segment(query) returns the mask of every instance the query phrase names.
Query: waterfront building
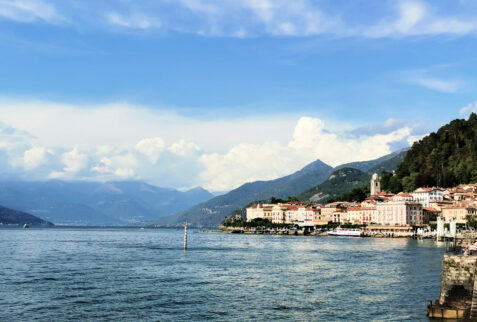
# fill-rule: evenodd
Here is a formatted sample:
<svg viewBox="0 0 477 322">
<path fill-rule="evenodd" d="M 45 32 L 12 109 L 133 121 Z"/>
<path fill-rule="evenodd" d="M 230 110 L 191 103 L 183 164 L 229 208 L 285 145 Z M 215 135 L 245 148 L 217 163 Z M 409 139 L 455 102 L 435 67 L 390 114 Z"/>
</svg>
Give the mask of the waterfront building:
<svg viewBox="0 0 477 322">
<path fill-rule="evenodd" d="M 284 224 L 286 221 L 286 212 L 288 208 L 288 206 L 281 204 L 277 204 L 272 207 L 272 223 L 280 224 Z"/>
<path fill-rule="evenodd" d="M 423 215 L 422 206 L 420 203 L 412 201 L 389 201 L 391 202 L 379 203 L 376 205 L 377 211 L 377 216 L 375 223 L 379 225 L 396 226 L 418 226 L 423 224 Z"/>
<path fill-rule="evenodd" d="M 368 225 L 374 222 L 376 222 L 377 218 L 377 215 L 376 202 L 371 200 L 366 200 L 361 203 L 362 213 L 362 224 L 368 224 Z"/>
<path fill-rule="evenodd" d="M 335 222 L 340 222 L 341 220 L 341 213 L 346 212 L 346 208 L 350 206 L 355 205 L 354 204 L 346 202 L 334 202 L 332 203 L 326 204 L 321 210 L 321 216 L 323 220 Z"/>
<path fill-rule="evenodd" d="M 301 227 L 312 227 L 314 226 L 314 222 L 315 214 L 316 209 L 301 207 L 303 208 L 298 208 L 297 213 L 297 220 L 296 224 L 297 224 Z"/>
<path fill-rule="evenodd" d="M 429 207 L 430 203 L 430 202 L 434 201 L 443 200 L 443 190 L 438 188 L 417 188 L 412 194 L 413 199 L 417 201 L 424 207 Z"/>
<path fill-rule="evenodd" d="M 473 206 L 468 203 L 461 203 L 450 206 L 442 207 L 441 212 L 441 216 L 445 218 L 445 223 L 450 223 L 451 219 L 454 218 L 458 224 L 467 224 L 467 216 L 473 216 L 473 217 L 477 216 L 477 207 Z"/>
<path fill-rule="evenodd" d="M 257 218 L 267 219 L 271 221 L 272 221 L 272 211 L 273 205 L 271 204 L 256 204 L 246 209 L 246 217 L 247 221 L 251 221 Z"/>
<path fill-rule="evenodd" d="M 370 186 L 370 187 L 371 196 L 377 195 L 380 191 L 381 193 L 380 179 L 377 173 L 374 173 L 371 179 Z"/>
<path fill-rule="evenodd" d="M 288 206 L 286 212 L 285 219 L 286 217 L 285 222 L 287 224 L 296 224 L 298 221 L 298 207 L 294 206 Z"/>
<path fill-rule="evenodd" d="M 347 210 L 347 222 L 353 224 L 363 224 L 363 208 L 359 207 L 349 207 Z"/>
<path fill-rule="evenodd" d="M 313 212 L 313 225 L 316 226 L 322 226 L 327 225 L 329 221 L 328 220 L 324 214 L 322 214 L 322 207 L 320 206 L 314 206 L 310 208 Z"/>
</svg>

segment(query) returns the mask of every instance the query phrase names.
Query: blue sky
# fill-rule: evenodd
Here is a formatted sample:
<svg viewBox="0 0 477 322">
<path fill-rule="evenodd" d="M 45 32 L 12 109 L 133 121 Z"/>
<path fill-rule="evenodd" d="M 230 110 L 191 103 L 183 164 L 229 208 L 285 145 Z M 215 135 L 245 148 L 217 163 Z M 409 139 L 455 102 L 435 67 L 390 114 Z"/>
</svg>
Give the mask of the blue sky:
<svg viewBox="0 0 477 322">
<path fill-rule="evenodd" d="M 409 144 L 454 118 L 465 117 L 476 108 L 477 3 L 473 1 L 394 1 L 230 0 L 94 1 L 0 0 L 0 153 L 3 157 L 0 178 L 39 180 L 54 178 L 69 180 L 97 180 L 138 179 L 165 186 L 184 188 L 201 185 L 211 190 L 228 190 L 248 181 L 273 178 L 293 172 L 318 157 L 331 165 L 377 157 Z"/>
</svg>

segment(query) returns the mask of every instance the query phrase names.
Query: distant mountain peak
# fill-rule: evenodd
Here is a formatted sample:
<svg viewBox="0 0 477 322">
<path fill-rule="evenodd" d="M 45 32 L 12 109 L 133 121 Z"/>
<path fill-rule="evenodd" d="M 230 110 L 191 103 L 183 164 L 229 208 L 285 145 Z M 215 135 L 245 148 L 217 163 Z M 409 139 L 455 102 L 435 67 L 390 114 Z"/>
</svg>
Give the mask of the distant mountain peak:
<svg viewBox="0 0 477 322">
<path fill-rule="evenodd" d="M 333 168 L 319 159 L 318 159 L 316 160 L 302 168 L 299 172 L 304 173 L 312 171 L 329 169 Z"/>
</svg>

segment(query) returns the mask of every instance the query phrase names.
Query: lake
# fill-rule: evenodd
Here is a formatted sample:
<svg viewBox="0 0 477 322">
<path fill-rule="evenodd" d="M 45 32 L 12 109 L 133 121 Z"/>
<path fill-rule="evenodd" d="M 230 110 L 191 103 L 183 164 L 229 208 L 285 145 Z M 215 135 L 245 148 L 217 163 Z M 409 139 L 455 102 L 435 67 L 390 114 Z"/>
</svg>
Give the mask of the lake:
<svg viewBox="0 0 477 322">
<path fill-rule="evenodd" d="M 438 298 L 442 268 L 441 263 L 445 249 L 428 240 L 312 237 L 304 237 L 207 233 L 189 230 L 189 250 L 183 251 L 183 229 L 90 228 L 10 229 L 0 229 L 0 320 L 195 320 L 333 320 L 428 320 L 425 315 L 427 302 Z"/>
</svg>

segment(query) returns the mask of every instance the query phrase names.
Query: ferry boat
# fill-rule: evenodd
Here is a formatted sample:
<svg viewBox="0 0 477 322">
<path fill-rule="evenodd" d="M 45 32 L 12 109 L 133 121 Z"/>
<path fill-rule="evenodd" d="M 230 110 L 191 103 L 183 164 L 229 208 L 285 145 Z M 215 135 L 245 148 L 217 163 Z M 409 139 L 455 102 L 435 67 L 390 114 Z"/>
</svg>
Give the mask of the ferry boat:
<svg viewBox="0 0 477 322">
<path fill-rule="evenodd" d="M 328 232 L 328 236 L 332 236 L 351 237 L 361 237 L 362 235 L 362 231 L 358 229 L 351 229 L 341 228 L 337 228 L 333 230 Z"/>
</svg>

